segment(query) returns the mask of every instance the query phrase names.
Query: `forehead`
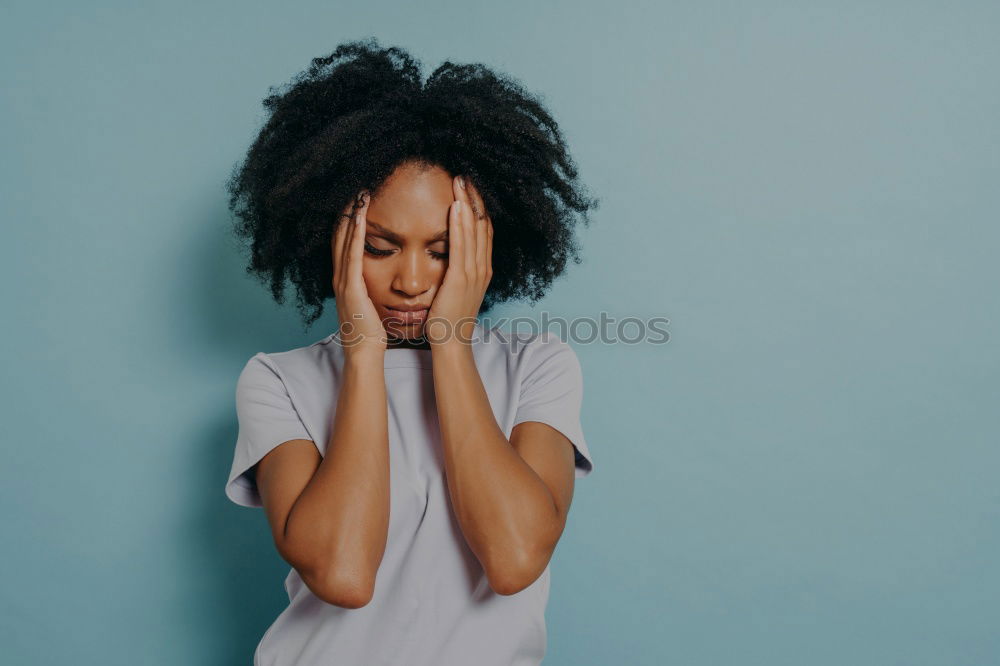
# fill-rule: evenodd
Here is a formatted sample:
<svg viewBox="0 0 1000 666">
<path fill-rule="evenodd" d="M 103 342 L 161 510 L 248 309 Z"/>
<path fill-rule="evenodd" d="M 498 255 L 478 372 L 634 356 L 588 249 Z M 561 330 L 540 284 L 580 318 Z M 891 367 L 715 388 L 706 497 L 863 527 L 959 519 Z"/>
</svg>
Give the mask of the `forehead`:
<svg viewBox="0 0 1000 666">
<path fill-rule="evenodd" d="M 420 166 L 407 162 L 396 169 L 372 197 L 367 216 L 372 221 L 368 228 L 373 232 L 383 231 L 405 238 L 430 238 L 447 231 L 449 209 L 454 198 L 451 174 L 437 166 Z"/>
</svg>

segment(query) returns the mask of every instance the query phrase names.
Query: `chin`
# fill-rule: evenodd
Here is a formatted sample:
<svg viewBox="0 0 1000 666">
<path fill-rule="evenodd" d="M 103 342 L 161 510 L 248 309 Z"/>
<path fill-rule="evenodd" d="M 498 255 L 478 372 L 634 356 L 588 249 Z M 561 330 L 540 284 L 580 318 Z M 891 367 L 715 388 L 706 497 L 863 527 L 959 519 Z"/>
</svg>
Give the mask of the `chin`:
<svg viewBox="0 0 1000 666">
<path fill-rule="evenodd" d="M 395 339 L 416 340 L 422 338 L 424 333 L 423 323 L 411 325 L 396 323 L 390 325 L 383 324 L 387 335 L 390 340 Z"/>
</svg>

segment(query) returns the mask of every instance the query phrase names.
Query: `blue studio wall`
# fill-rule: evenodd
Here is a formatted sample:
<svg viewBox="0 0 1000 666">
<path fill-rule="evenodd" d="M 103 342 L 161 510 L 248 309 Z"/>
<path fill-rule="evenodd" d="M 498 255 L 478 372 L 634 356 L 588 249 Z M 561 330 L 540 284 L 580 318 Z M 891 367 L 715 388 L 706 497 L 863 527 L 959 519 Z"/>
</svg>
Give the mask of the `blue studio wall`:
<svg viewBox="0 0 1000 666">
<path fill-rule="evenodd" d="M 0 216 L 0 282 L 4 291 L 3 462 L 0 466 L 4 663 L 17 664 L 246 664 L 263 630 L 283 607 L 285 566 L 272 547 L 263 513 L 235 506 L 223 494 L 236 434 L 234 381 L 250 355 L 307 345 L 335 329 L 335 310 L 303 332 L 292 298 L 280 308 L 247 276 L 231 236 L 224 182 L 263 119 L 262 97 L 339 43 L 368 36 L 408 49 L 430 71 L 445 59 L 496 66 L 540 94 L 559 121 L 585 181 L 602 203 L 581 235 L 582 258 L 536 307 L 509 303 L 497 315 L 670 318 L 668 344 L 574 344 L 586 377 L 583 424 L 596 463 L 593 475 L 578 482 L 568 526 L 553 560 L 547 665 L 927 666 L 1000 664 L 1000 452 L 997 251 L 1000 246 L 1000 6 L 995 3 L 861 2 L 312 2 L 34 3 L 6 2 L 0 22 Z"/>
</svg>

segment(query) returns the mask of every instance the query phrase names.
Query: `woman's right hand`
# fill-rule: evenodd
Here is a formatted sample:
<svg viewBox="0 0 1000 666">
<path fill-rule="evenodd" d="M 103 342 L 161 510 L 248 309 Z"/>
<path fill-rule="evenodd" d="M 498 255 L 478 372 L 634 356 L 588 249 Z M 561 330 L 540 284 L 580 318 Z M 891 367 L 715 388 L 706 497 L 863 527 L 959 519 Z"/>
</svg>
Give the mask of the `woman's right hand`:
<svg viewBox="0 0 1000 666">
<path fill-rule="evenodd" d="M 387 347 L 387 334 L 376 309 L 368 294 L 362 271 L 367 210 L 370 202 L 369 192 L 364 192 L 346 208 L 332 239 L 333 253 L 333 287 L 340 329 L 338 337 L 347 357 L 370 352 L 383 355 Z"/>
</svg>

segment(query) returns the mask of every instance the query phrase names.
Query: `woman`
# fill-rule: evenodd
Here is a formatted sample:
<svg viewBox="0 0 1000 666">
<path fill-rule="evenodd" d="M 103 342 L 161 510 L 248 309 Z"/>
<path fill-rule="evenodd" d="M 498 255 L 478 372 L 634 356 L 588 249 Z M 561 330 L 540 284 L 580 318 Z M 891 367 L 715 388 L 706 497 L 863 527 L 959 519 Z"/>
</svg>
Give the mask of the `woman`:
<svg viewBox="0 0 1000 666">
<path fill-rule="evenodd" d="M 546 645 L 544 613 L 549 591 L 549 561 L 565 525 L 575 482 L 594 466 L 580 427 L 583 376 L 572 348 L 554 335 L 502 333 L 485 327 L 475 318 L 496 303 L 521 297 L 540 298 L 574 253 L 573 218 L 596 205 L 575 184 L 576 172 L 555 123 L 542 106 L 515 83 L 480 66 L 445 63 L 422 84 L 418 65 L 398 48 L 381 49 L 373 39 L 343 45 L 327 58 L 320 58 L 286 90 L 265 99 L 270 117 L 229 183 L 239 236 L 251 242 L 250 271 L 266 279 L 280 304 L 286 275 L 296 287 L 300 307 L 312 306 L 308 325 L 320 316 L 324 299 L 335 298 L 340 330 L 304 348 L 252 356 L 239 376 L 236 392 L 239 432 L 226 494 L 239 505 L 264 508 L 278 552 L 292 566 L 284 583 L 290 603 L 266 632 L 255 651 L 254 664 L 402 664 L 420 666 L 540 664 Z"/>
</svg>

